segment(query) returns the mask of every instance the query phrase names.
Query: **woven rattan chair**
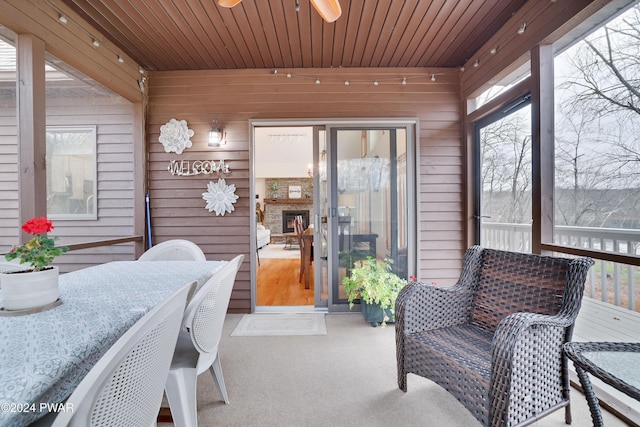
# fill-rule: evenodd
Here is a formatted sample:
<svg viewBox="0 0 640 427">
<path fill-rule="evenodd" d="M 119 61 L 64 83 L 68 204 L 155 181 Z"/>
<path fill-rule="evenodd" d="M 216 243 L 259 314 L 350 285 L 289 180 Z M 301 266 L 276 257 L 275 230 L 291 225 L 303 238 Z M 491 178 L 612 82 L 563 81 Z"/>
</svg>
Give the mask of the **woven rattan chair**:
<svg viewBox="0 0 640 427">
<path fill-rule="evenodd" d="M 407 374 L 412 373 L 436 382 L 457 398 L 484 426 L 508 426 L 526 424 L 562 407 L 566 407 L 565 420 L 570 423 L 568 362 L 562 351 L 562 345 L 571 339 L 574 323 L 580 307 L 587 272 L 594 262 L 589 258 L 568 259 L 486 249 L 474 245 L 464 255 L 461 275 L 456 285 L 448 287 L 412 282 L 402 290 L 396 301 L 396 334 L 398 386 L 407 392 Z"/>
</svg>

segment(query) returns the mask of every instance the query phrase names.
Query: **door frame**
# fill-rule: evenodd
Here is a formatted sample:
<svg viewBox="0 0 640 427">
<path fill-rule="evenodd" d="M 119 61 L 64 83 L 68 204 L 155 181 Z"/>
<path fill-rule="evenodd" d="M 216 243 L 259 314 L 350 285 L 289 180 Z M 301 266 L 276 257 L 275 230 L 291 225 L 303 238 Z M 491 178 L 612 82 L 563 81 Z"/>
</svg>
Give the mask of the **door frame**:
<svg viewBox="0 0 640 427">
<path fill-rule="evenodd" d="M 408 273 L 414 275 L 417 270 L 417 256 L 419 249 L 418 228 L 418 216 L 419 196 L 417 176 L 420 155 L 419 150 L 419 120 L 415 117 L 407 118 L 355 118 L 291 119 L 249 119 L 249 162 L 250 198 L 255 194 L 255 151 L 254 128 L 259 127 L 308 127 L 321 126 L 325 128 L 327 139 L 327 158 L 331 155 L 329 148 L 330 128 L 337 128 L 343 129 L 369 127 L 373 128 L 404 127 L 407 133 L 407 153 L 413 153 L 413 158 L 407 160 L 407 200 L 408 216 L 407 221 L 409 241 L 408 246 Z M 329 283 L 329 293 L 328 307 L 317 308 L 313 305 L 301 307 L 297 306 L 256 306 L 257 251 L 255 238 L 256 232 L 256 211 L 250 209 L 250 250 L 252 255 L 250 259 L 251 273 L 251 313 L 258 312 L 291 312 L 310 311 L 349 312 L 348 304 L 331 304 L 331 283 Z M 316 200 L 314 200 L 314 213 L 316 210 Z"/>
</svg>

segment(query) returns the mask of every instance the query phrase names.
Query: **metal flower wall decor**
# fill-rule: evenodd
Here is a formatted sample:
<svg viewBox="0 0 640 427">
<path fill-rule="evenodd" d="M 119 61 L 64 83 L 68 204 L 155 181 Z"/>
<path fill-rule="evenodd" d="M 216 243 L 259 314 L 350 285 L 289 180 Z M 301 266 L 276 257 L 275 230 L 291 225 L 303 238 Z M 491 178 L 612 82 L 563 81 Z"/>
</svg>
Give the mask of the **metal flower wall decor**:
<svg viewBox="0 0 640 427">
<path fill-rule="evenodd" d="M 165 152 L 175 152 L 178 154 L 182 154 L 183 150 L 192 146 L 190 139 L 194 134 L 194 131 L 188 128 L 186 120 L 177 120 L 173 117 L 170 121 L 160 127 L 160 134 L 159 141 L 163 144 Z"/>
<path fill-rule="evenodd" d="M 223 215 L 227 212 L 231 212 L 235 209 L 233 205 L 239 197 L 235 193 L 236 189 L 235 185 L 226 185 L 226 181 L 223 179 L 219 179 L 216 184 L 212 181 L 210 181 L 207 187 L 208 191 L 203 193 L 202 192 L 203 199 L 207 202 L 205 208 L 209 210 L 209 212 L 215 211 L 217 215 Z"/>
</svg>

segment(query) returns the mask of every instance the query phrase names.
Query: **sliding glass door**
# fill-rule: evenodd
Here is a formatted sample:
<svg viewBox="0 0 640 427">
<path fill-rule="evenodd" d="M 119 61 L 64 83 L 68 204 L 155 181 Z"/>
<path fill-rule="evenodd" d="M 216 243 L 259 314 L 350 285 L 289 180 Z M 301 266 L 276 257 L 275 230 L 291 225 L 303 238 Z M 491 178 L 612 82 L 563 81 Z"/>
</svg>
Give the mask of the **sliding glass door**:
<svg viewBox="0 0 640 427">
<path fill-rule="evenodd" d="M 415 156 L 415 138 L 415 122 L 399 121 L 385 126 L 377 122 L 292 124 L 254 121 L 253 170 L 253 192 L 256 198 L 255 246 L 256 250 L 253 299 L 255 309 L 266 311 L 324 309 L 331 311 L 349 311 L 342 281 L 359 261 L 368 257 L 393 260 L 393 270 L 403 278 L 415 271 L 417 248 L 416 237 Z M 285 232 L 286 215 L 290 209 L 307 211 L 305 229 L 299 246 L 295 234 Z M 264 241 L 257 237 L 268 234 Z"/>
<path fill-rule="evenodd" d="M 328 273 L 331 285 L 330 306 L 335 307 L 344 306 L 347 302 L 342 281 L 359 261 L 369 257 L 381 259 L 388 258 L 393 260 L 393 271 L 405 279 L 408 273 L 409 233 L 409 211 L 407 154 L 408 148 L 406 128 L 330 128 L 329 151 L 330 183 L 326 211 L 326 221 L 329 240 L 327 255 L 330 269 Z"/>
</svg>

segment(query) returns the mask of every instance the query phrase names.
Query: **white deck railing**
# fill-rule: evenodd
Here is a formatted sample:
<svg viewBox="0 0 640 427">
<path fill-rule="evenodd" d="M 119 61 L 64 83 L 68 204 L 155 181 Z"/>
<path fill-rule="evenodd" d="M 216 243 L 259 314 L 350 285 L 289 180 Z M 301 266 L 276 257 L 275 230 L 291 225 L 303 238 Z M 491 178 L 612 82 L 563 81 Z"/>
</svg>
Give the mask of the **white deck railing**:
<svg viewBox="0 0 640 427">
<path fill-rule="evenodd" d="M 640 267 L 597 259 L 595 267 L 591 269 L 585 293 L 586 296 L 614 304 L 634 311 L 640 308 L 640 295 L 636 294 L 637 284 L 640 280 Z M 555 227 L 554 244 L 577 247 L 620 254 L 635 255 L 640 255 L 640 230 L 560 226 Z M 526 224 L 492 223 L 483 222 L 481 244 L 486 247 L 498 249 L 522 252 L 531 252 L 531 226 Z"/>
</svg>

